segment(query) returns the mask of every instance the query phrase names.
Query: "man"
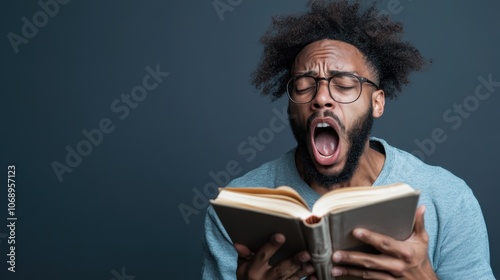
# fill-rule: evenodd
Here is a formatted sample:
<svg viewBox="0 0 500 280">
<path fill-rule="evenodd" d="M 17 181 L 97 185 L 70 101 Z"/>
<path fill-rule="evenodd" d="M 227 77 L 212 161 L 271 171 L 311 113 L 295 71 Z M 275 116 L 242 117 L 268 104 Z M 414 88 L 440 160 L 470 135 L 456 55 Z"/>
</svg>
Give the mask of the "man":
<svg viewBox="0 0 500 280">
<path fill-rule="evenodd" d="M 311 1 L 309 12 L 296 16 L 282 17 L 274 20 L 271 28 L 261 40 L 265 47 L 263 59 L 253 77 L 253 82 L 263 93 L 276 99 L 287 93 L 289 100 L 289 119 L 298 146 L 284 155 L 230 182 L 230 186 L 263 186 L 274 187 L 285 185 L 293 187 L 312 205 L 323 194 L 335 188 L 368 185 L 379 186 L 401 181 L 422 190 L 412 235 L 403 242 L 363 229 L 353 231 L 355 237 L 379 250 L 381 254 L 370 254 L 359 252 L 337 251 L 331 255 L 334 265 L 331 273 L 335 276 L 347 275 L 367 279 L 494 279 L 489 262 L 488 238 L 481 210 L 469 187 L 461 180 L 442 168 L 427 165 L 412 155 L 391 146 L 383 140 L 369 137 L 373 121 L 384 113 L 385 99 L 396 97 L 407 82 L 410 73 L 421 69 L 427 62 L 413 46 L 401 40 L 402 26 L 379 14 L 373 5 L 364 9 L 360 3 Z M 205 228 L 203 271 L 203 279 L 300 279 L 306 277 L 315 278 L 309 252 L 300 252 L 274 266 L 268 265 L 268 260 L 287 239 L 278 232 L 256 252 L 252 252 L 243 244 L 233 244 L 211 206 L 207 213 Z"/>
</svg>

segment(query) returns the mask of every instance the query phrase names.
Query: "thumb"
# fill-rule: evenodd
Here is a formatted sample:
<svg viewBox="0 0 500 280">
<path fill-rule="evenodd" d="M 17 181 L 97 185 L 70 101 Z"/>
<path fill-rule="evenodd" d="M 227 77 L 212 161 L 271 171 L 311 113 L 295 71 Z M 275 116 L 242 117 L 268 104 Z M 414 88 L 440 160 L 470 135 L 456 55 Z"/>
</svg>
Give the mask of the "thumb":
<svg viewBox="0 0 500 280">
<path fill-rule="evenodd" d="M 414 232 L 418 235 L 427 232 L 425 231 L 424 214 L 426 209 L 425 205 L 422 205 L 417 208 L 415 216 Z"/>
</svg>

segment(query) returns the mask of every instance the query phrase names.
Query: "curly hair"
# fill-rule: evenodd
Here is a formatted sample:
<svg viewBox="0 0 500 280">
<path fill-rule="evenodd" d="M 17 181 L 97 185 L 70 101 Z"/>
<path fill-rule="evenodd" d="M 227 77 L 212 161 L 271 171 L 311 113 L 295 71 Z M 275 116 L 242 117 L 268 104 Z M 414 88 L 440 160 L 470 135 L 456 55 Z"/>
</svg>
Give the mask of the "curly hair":
<svg viewBox="0 0 500 280">
<path fill-rule="evenodd" d="M 377 10 L 374 3 L 364 9 L 358 0 L 351 3 L 347 0 L 333 1 L 310 0 L 308 4 L 310 11 L 297 15 L 273 17 L 271 25 L 267 32 L 261 37 L 260 41 L 264 46 L 263 56 L 256 70 L 252 73 L 251 82 L 263 95 L 271 95 L 273 101 L 279 99 L 286 91 L 286 84 L 296 57 L 305 46 L 313 42 L 324 39 L 339 40 L 353 45 L 359 49 L 377 76 L 380 82 L 380 88 L 385 91 L 385 96 L 390 99 L 397 97 L 403 85 L 408 85 L 411 72 L 420 70 L 431 61 L 425 59 L 415 47 L 406 42 L 402 41 L 403 25 L 399 22 L 394 22 Z"/>
</svg>

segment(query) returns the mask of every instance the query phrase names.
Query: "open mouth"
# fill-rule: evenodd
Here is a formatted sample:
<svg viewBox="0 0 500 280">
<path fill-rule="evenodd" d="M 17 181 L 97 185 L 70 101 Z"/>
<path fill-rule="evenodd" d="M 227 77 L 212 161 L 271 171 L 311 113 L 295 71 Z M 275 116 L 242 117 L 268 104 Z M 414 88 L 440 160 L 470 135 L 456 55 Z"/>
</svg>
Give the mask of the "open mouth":
<svg viewBox="0 0 500 280">
<path fill-rule="evenodd" d="M 330 118 L 318 118 L 312 121 L 310 129 L 311 133 L 311 141 L 312 151 L 315 159 L 318 164 L 322 165 L 333 165 L 336 161 L 338 157 L 340 149 L 340 140 L 337 126 L 334 121 Z"/>
</svg>

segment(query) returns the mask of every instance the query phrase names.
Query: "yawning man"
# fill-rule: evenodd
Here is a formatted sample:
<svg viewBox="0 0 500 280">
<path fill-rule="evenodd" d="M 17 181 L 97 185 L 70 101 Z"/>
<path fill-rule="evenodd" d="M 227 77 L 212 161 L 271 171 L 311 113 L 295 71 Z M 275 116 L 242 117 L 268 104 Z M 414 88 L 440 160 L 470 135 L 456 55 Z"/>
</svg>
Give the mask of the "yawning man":
<svg viewBox="0 0 500 280">
<path fill-rule="evenodd" d="M 331 272 L 334 276 L 348 275 L 364 279 L 494 279 L 489 261 L 489 247 L 486 227 L 478 202 L 465 182 L 441 167 L 427 165 L 414 156 L 370 135 L 374 120 L 384 115 L 385 100 L 396 97 L 409 82 L 410 74 L 423 68 L 428 62 L 415 47 L 401 39 L 403 30 L 401 23 L 393 22 L 374 7 L 351 1 L 310 1 L 308 12 L 275 18 L 269 30 L 261 39 L 264 49 L 262 59 L 252 78 L 253 84 L 264 94 L 276 99 L 286 95 L 289 100 L 288 112 L 290 124 L 297 143 L 296 147 L 275 160 L 266 163 L 229 183 L 233 187 L 263 187 L 292 186 L 311 206 L 322 195 L 333 189 L 355 186 L 381 186 L 401 181 L 421 191 L 413 232 L 407 240 L 401 241 L 364 229 L 358 229 L 353 232 L 354 237 L 378 249 L 380 255 L 353 251 L 335 251 L 331 256 L 334 266 Z M 301 252 L 273 266 L 268 263 L 269 259 L 286 241 L 286 237 L 277 231 L 258 251 L 251 252 L 244 244 L 233 244 L 213 209 L 209 207 L 206 218 L 203 252 L 202 279 L 315 279 L 310 252 Z"/>
</svg>

